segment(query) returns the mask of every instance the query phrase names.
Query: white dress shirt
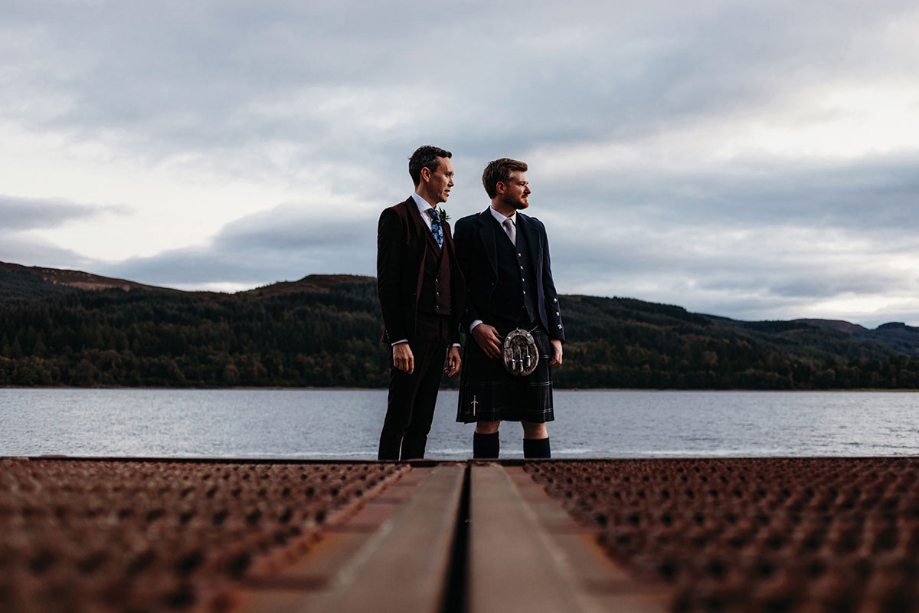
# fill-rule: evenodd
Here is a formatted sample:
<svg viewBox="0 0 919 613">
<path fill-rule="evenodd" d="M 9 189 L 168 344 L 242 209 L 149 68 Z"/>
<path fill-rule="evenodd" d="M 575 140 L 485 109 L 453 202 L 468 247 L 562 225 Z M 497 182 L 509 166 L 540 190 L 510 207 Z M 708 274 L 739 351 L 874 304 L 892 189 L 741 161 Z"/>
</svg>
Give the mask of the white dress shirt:
<svg viewBox="0 0 919 613">
<path fill-rule="evenodd" d="M 493 208 L 489 206 L 489 211 L 498 223 L 502 226 L 502 231 L 504 228 L 504 223 L 506 219 L 511 219 L 511 220 L 516 228 L 517 222 L 517 216 L 516 209 L 510 216 L 506 216 L 500 213 Z"/>
<path fill-rule="evenodd" d="M 427 211 L 433 208 L 438 215 L 439 212 L 436 205 L 432 205 L 425 200 L 419 194 L 412 192 L 412 198 L 417 206 L 423 220 L 428 228 L 433 233 L 431 216 Z"/>
</svg>

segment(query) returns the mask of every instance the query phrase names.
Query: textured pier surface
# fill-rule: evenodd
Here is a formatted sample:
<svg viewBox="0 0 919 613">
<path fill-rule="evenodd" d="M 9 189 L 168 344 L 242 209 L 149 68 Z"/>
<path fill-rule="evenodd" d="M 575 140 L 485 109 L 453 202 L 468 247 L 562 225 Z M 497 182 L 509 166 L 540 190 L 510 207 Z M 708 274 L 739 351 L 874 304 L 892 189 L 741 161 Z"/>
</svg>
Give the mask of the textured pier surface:
<svg viewBox="0 0 919 613">
<path fill-rule="evenodd" d="M 627 460 L 392 464 L 369 462 L 0 459 L 0 612 L 302 611 L 874 611 L 919 612 L 919 458 L 775 459 Z"/>
<path fill-rule="evenodd" d="M 76 461 L 0 459 L 0 612 L 152 611 L 189 609 L 193 606 L 213 610 L 227 610 L 227 587 L 246 575 L 254 559 L 280 549 L 305 550 L 318 539 L 322 529 L 340 520 L 334 514 L 411 469 L 391 464 L 342 465 L 160 461 Z"/>
<path fill-rule="evenodd" d="M 671 607 L 678 611 L 917 611 L 919 593 L 919 458 L 857 459 L 754 459 L 636 460 L 529 464 L 526 470 L 585 525 L 592 525 L 608 554 L 642 576 L 662 579 L 676 587 Z"/>
</svg>

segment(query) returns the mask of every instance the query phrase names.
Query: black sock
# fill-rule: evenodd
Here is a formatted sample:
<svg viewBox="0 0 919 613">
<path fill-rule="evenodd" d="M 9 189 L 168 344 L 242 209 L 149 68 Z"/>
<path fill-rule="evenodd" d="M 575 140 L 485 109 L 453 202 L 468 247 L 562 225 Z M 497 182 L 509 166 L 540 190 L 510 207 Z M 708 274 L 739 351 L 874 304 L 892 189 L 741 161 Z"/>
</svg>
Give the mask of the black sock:
<svg viewBox="0 0 919 613">
<path fill-rule="evenodd" d="M 473 458 L 492 459 L 497 459 L 499 456 L 499 433 L 483 434 L 477 432 L 474 433 L 473 448 Z"/>
<path fill-rule="evenodd" d="M 523 442 L 524 458 L 551 458 L 549 437 L 544 439 L 524 439 Z"/>
</svg>

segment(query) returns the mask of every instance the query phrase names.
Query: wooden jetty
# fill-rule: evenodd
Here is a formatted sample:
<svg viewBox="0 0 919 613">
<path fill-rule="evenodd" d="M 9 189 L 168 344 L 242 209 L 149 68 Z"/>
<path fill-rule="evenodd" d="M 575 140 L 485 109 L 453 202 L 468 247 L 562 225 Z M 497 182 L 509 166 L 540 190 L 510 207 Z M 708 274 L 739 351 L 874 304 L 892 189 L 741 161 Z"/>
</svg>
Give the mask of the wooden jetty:
<svg viewBox="0 0 919 613">
<path fill-rule="evenodd" d="M 376 611 L 448 612 L 617 611 L 916 611 L 919 600 L 919 458 L 816 458 L 481 461 L 392 463 L 271 460 L 108 458 L 4 458 L 0 460 L 0 612 L 214 611 L 219 612 Z"/>
</svg>

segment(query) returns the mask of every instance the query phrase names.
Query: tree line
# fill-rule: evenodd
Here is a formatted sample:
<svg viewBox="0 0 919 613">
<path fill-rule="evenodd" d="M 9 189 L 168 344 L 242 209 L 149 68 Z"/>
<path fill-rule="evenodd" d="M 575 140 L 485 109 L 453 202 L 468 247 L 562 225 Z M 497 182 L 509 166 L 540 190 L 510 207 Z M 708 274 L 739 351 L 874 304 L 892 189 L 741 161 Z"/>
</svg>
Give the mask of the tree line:
<svg viewBox="0 0 919 613">
<path fill-rule="evenodd" d="M 244 386 L 387 387 L 390 350 L 380 342 L 381 321 L 374 282 L 338 284 L 328 291 L 298 292 L 270 296 L 201 294 L 144 290 L 73 291 L 44 297 L 0 301 L 0 385 L 30 386 L 227 387 Z M 562 297 L 567 337 L 564 365 L 553 373 L 558 388 L 787 389 L 919 388 L 919 360 L 876 343 L 853 339 L 842 333 L 791 322 L 742 322 L 690 313 L 681 308 L 629 299 L 570 296 Z M 443 380 L 445 386 L 456 386 L 457 378 Z"/>
</svg>

